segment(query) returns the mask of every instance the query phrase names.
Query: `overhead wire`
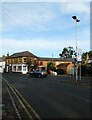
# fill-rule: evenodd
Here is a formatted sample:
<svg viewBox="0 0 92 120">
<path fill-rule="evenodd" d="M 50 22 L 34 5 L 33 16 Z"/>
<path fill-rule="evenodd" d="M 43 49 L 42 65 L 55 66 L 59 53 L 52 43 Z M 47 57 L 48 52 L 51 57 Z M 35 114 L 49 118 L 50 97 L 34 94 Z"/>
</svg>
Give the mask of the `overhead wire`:
<svg viewBox="0 0 92 120">
<path fill-rule="evenodd" d="M 17 16 L 19 15 L 15 14 L 16 8 L 15 11 L 13 9 L 7 8 L 4 6 L 1 7 L 3 8 L 13 16 L 20 20 L 21 22 L 21 20 L 27 23 L 31 21 L 30 20 L 32 19 L 28 18 L 28 15 L 27 18 L 21 18 L 21 16 Z"/>
<path fill-rule="evenodd" d="M 3 13 L 2 14 L 4 14 L 3 16 L 6 15 L 6 17 L 10 18 L 10 21 L 9 21 L 9 19 L 7 19 L 8 21 L 7 23 L 10 23 L 8 24 L 10 26 L 10 25 L 13 26 L 13 25 L 15 26 L 18 27 L 18 32 L 20 30 L 20 32 L 24 33 L 23 33 L 28 35 L 27 32 L 30 32 L 29 30 L 31 30 L 31 28 L 30 29 L 25 29 L 25 25 L 19 25 L 17 24 L 18 22 L 23 22 L 24 21 L 24 24 L 26 24 L 27 23 L 28 24 L 28 22 L 30 22 L 30 19 L 28 20 L 28 19 L 24 19 L 19 16 L 16 15 L 13 11 L 13 10 L 8 9 L 3 6 L 2 6 L 2 11 Z M 29 28 L 29 26 L 26 27 L 26 28 L 28 27 Z M 11 23 L 10 21 L 12 21 Z M 27 31 L 25 32 L 25 30 Z M 25 22 L 27 22 L 25 23 Z M 28 30 L 28 31 L 27 30 Z"/>
</svg>

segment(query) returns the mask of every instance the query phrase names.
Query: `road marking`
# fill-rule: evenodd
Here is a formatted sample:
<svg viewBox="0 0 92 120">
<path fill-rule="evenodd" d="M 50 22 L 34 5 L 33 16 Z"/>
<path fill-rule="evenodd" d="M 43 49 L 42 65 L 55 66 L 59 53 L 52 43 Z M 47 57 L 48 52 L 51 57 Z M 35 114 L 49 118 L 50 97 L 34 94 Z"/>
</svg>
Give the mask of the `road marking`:
<svg viewBox="0 0 92 120">
<path fill-rule="evenodd" d="M 20 120 L 22 120 L 19 112 L 14 101 L 12 96 L 7 86 L 5 85 L 7 90 L 12 102 L 14 108 L 17 115 Z"/>
<path fill-rule="evenodd" d="M 24 104 L 22 102 L 18 96 L 19 95 L 25 103 L 31 110 L 37 118 L 37 119 L 41 120 L 41 118 L 39 116 L 35 111 L 22 96 L 19 92 L 14 86 L 9 83 L 9 81 L 7 79 L 3 78 L 4 80 L 7 81 L 7 83 L 10 87 L 19 101 L 20 103 L 23 107 L 27 113 L 30 118 L 33 119 L 32 116 L 30 116 L 30 114 L 27 109 L 25 108 Z M 15 89 L 13 90 L 13 89 Z M 14 90 L 16 90 L 14 91 Z M 15 92 L 16 91 L 16 93 Z M 16 94 L 16 93 L 18 93 Z M 17 95 L 17 94 L 19 94 Z"/>
<path fill-rule="evenodd" d="M 36 117 L 40 120 L 41 120 L 41 119 L 37 113 L 35 111 L 28 103 L 22 96 L 17 89 L 16 90 L 14 86 L 12 86 L 19 95 L 27 105 L 32 111 Z"/>
<path fill-rule="evenodd" d="M 10 87 L 13 93 L 14 93 L 21 105 L 24 109 L 29 117 L 29 118 L 33 120 L 32 116 L 30 114 L 27 109 L 26 109 L 24 105 L 18 96 L 13 89 L 11 85 L 7 82 L 6 81 L 5 79 L 6 84 Z"/>
</svg>

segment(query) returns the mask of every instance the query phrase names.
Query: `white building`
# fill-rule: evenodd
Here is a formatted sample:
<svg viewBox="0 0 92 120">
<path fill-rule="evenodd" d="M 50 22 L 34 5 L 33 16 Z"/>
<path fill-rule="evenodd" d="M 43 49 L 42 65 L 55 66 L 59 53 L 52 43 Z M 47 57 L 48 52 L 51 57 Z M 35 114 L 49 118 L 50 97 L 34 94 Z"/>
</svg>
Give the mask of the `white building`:
<svg viewBox="0 0 92 120">
<path fill-rule="evenodd" d="M 0 73 L 3 73 L 5 68 L 5 63 L 6 62 L 2 61 L 2 57 L 0 57 Z"/>
</svg>

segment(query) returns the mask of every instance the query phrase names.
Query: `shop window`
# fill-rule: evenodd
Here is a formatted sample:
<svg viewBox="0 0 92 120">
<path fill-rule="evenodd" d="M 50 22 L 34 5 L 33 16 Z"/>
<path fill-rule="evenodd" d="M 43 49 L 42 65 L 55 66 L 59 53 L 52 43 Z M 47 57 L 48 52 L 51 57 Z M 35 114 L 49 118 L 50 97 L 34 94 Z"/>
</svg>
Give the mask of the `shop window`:
<svg viewBox="0 0 92 120">
<path fill-rule="evenodd" d="M 26 71 L 26 66 L 23 66 L 23 71 Z"/>
<path fill-rule="evenodd" d="M 21 71 L 22 70 L 22 66 L 18 66 L 18 71 Z"/>
<path fill-rule="evenodd" d="M 16 66 L 13 66 L 13 70 L 15 73 L 16 69 Z"/>
</svg>

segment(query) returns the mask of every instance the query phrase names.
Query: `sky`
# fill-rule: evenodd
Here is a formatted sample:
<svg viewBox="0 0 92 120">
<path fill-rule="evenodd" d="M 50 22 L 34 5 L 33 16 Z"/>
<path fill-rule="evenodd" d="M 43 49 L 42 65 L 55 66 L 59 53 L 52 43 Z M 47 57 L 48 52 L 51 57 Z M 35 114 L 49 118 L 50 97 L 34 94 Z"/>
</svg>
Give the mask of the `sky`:
<svg viewBox="0 0 92 120">
<path fill-rule="evenodd" d="M 77 41 L 77 47 L 81 49 L 82 53 L 85 52 L 90 51 L 90 2 L 86 0 L 87 1 L 80 0 L 80 2 L 72 2 L 72 0 L 69 2 L 66 1 L 68 0 L 64 0 L 67 2 L 59 2 L 61 1 L 55 2 L 41 2 L 31 2 L 28 0 L 26 2 L 23 0 L 19 0 L 15 2 L 14 0 L 3 0 L 0 5 L 0 33 L 0 56 L 5 55 L 9 52 L 10 55 L 17 52 L 28 51 L 40 57 L 53 57 L 59 57 L 59 53 L 61 53 L 64 47 L 68 47 L 70 46 L 76 48 L 76 39 Z M 81 22 L 77 23 L 77 27 L 75 26 L 76 22 L 72 19 L 73 14 L 74 16 L 75 14 L 80 21 Z M 76 36 L 76 27 L 77 29 L 77 39 Z"/>
</svg>

